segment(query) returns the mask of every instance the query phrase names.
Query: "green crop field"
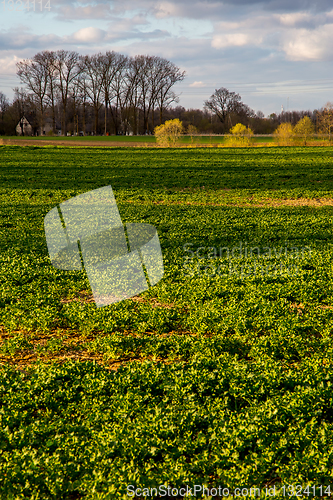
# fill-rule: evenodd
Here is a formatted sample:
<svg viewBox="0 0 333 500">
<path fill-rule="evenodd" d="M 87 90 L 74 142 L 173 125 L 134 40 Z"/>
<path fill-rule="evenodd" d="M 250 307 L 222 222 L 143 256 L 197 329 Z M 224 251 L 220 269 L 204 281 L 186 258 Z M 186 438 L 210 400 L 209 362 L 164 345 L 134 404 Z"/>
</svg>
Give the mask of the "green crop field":
<svg viewBox="0 0 333 500">
<path fill-rule="evenodd" d="M 333 343 L 333 268 L 332 239 L 333 205 L 333 147 L 161 149 L 40 146 L 0 146 L 0 338 L 0 498 L 5 500 L 183 498 L 187 487 L 198 498 L 233 498 L 235 488 L 259 488 L 261 497 L 328 496 L 333 490 Z M 43 222 L 48 211 L 73 196 L 107 185 L 112 186 L 123 223 L 150 223 L 157 228 L 164 260 L 164 279 L 139 296 L 97 309 L 84 271 L 62 271 L 52 267 L 48 254 Z"/>
</svg>

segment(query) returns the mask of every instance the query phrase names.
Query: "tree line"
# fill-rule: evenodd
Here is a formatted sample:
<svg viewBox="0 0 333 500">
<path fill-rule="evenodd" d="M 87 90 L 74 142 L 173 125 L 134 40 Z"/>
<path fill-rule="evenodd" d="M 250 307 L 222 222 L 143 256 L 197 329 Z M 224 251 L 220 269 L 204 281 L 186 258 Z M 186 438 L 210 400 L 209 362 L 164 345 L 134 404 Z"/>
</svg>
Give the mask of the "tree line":
<svg viewBox="0 0 333 500">
<path fill-rule="evenodd" d="M 52 132 L 56 133 L 57 122 L 61 122 L 61 133 L 66 136 L 70 122 L 73 133 L 79 128 L 85 133 L 87 128 L 94 134 L 107 133 L 111 122 L 114 133 L 128 133 L 130 127 L 134 134 L 149 133 L 149 116 L 155 117 L 154 109 L 158 109 L 161 123 L 163 118 L 163 110 L 173 102 L 178 102 L 178 97 L 173 90 L 173 86 L 184 79 L 185 73 L 172 62 L 158 56 L 140 55 L 131 57 L 112 51 L 90 55 L 80 55 L 74 51 L 59 50 L 38 52 L 32 59 L 27 59 L 17 63 L 17 74 L 24 88 L 15 88 L 14 104 L 18 115 L 29 115 L 37 128 L 43 131 L 46 119 L 52 120 Z M 103 114 L 103 126 L 101 126 L 101 110 Z"/>
<path fill-rule="evenodd" d="M 14 100 L 10 103 L 4 94 L 0 91 L 0 135 L 15 135 L 17 123 L 24 134 L 23 118 L 28 119 L 33 135 L 46 134 L 78 135 L 149 134 L 153 132 L 156 125 L 172 119 L 180 119 L 186 131 L 189 126 L 195 127 L 198 133 L 215 134 L 227 133 L 237 122 L 251 128 L 256 134 L 272 134 L 281 123 L 287 122 L 293 125 L 306 116 L 310 118 L 317 132 L 331 133 L 333 117 L 332 106 L 330 102 L 320 110 L 308 111 L 287 111 L 265 117 L 261 111 L 256 112 L 243 102 L 240 95 L 223 87 L 217 89 L 204 103 L 203 109 L 187 109 L 176 105 L 179 101 L 179 97 L 173 89 L 174 85 L 185 78 L 185 72 L 168 60 L 157 56 L 141 55 L 131 57 L 112 51 L 90 55 L 81 55 L 73 51 L 60 50 L 38 52 L 34 57 L 17 63 L 17 74 L 23 87 L 14 89 Z"/>
</svg>

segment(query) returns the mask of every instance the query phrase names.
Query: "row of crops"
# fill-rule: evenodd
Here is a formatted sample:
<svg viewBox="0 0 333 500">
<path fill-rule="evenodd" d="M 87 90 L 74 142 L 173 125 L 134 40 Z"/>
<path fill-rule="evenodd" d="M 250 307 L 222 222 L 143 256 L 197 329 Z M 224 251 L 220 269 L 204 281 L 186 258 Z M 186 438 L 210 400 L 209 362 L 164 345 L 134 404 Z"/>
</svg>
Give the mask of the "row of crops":
<svg viewBox="0 0 333 500">
<path fill-rule="evenodd" d="M 258 488 L 262 497 L 268 496 L 265 488 L 272 488 L 277 499 L 301 492 L 303 496 L 328 496 L 333 485 L 332 338 L 333 334 L 332 229 L 333 201 L 332 148 L 188 149 L 145 149 L 0 146 L 0 489 L 0 499 L 88 499 L 163 498 L 163 486 L 171 498 L 183 498 L 181 491 L 200 485 L 209 489 L 209 496 L 197 488 L 196 498 L 228 498 L 236 488 Z M 123 223 L 145 222 L 157 227 L 166 271 L 161 282 L 139 296 L 100 309 L 95 306 L 85 271 L 59 271 L 50 265 L 43 224 L 46 213 L 61 202 L 77 195 L 110 184 L 113 189 Z"/>
</svg>

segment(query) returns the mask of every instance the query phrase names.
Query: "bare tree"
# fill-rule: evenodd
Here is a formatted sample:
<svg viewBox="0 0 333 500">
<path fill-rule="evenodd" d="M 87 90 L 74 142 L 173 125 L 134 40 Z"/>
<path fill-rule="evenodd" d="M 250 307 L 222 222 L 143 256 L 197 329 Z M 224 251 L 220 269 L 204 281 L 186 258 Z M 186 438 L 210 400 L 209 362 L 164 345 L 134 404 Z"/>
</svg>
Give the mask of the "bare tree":
<svg viewBox="0 0 333 500">
<path fill-rule="evenodd" d="M 53 132 L 55 132 L 57 113 L 61 114 L 63 136 L 67 134 L 67 120 L 69 101 L 74 104 L 74 119 L 78 128 L 77 120 L 83 109 L 83 126 L 85 130 L 86 110 L 94 110 L 94 129 L 97 134 L 99 114 L 104 102 L 104 134 L 107 132 L 108 112 L 110 108 L 116 134 L 121 128 L 126 134 L 131 123 L 135 134 L 139 132 L 139 119 L 143 116 L 143 128 L 145 132 L 149 132 L 149 121 L 151 112 L 154 129 L 154 111 L 157 105 L 160 111 L 160 121 L 162 121 L 162 112 L 173 102 L 177 102 L 178 98 L 172 89 L 173 85 L 184 78 L 185 73 L 168 60 L 155 56 L 141 55 L 130 58 L 113 51 L 89 56 L 81 56 L 77 53 L 59 49 L 57 52 L 47 51 L 36 54 L 33 59 L 19 63 L 19 74 L 29 90 L 33 92 L 39 104 L 41 123 L 43 130 L 44 116 L 46 109 L 52 109 Z M 90 100 L 92 106 L 86 106 Z"/>
<path fill-rule="evenodd" d="M 178 102 L 179 99 L 177 95 L 172 91 L 172 87 L 178 82 L 182 81 L 185 77 L 185 71 L 181 71 L 175 64 L 163 58 L 159 58 L 158 65 L 160 73 L 161 78 L 159 87 L 156 91 L 156 101 L 158 105 L 159 109 L 160 117 L 160 124 L 162 124 L 163 110 L 167 108 L 172 102 Z M 153 127 L 154 129 L 154 122 Z"/>
<path fill-rule="evenodd" d="M 57 86 L 59 90 L 62 102 L 62 131 L 63 135 L 67 135 L 67 108 L 69 96 L 71 92 L 74 80 L 77 78 L 81 68 L 78 66 L 79 54 L 73 51 L 58 50 L 55 54 L 54 66 L 57 72 L 58 77 Z"/>
<path fill-rule="evenodd" d="M 147 56 L 141 55 L 136 57 L 139 64 L 139 72 L 137 81 L 137 85 L 139 89 L 140 95 L 139 105 L 141 106 L 143 115 L 143 125 L 145 133 L 148 133 L 148 119 L 150 111 L 152 106 L 154 94 L 153 93 L 152 81 L 154 80 L 154 58 L 151 56 Z"/>
<path fill-rule="evenodd" d="M 81 83 L 80 76 L 78 76 L 73 82 L 72 88 L 72 92 L 71 96 L 73 103 L 73 135 L 78 135 L 79 133 L 79 109 L 80 105 L 83 101 L 83 98 L 81 90 Z"/>
<path fill-rule="evenodd" d="M 152 115 L 152 127 L 154 131 L 154 112 L 159 92 L 163 89 L 164 83 L 164 76 L 168 61 L 160 57 L 153 57 L 153 65 L 151 73 L 150 82 L 150 95 L 148 113 L 150 108 Z"/>
<path fill-rule="evenodd" d="M 76 93 L 77 99 L 82 106 L 82 124 L 83 134 L 86 135 L 86 116 L 87 100 L 88 90 L 87 92 L 88 83 L 88 79 L 87 74 L 83 71 L 81 71 L 78 75 L 76 79 Z"/>
<path fill-rule="evenodd" d="M 155 56 L 140 55 L 135 57 L 132 66 L 132 78 L 135 82 L 135 92 L 136 108 L 139 104 L 142 110 L 145 134 L 149 132 L 149 116 L 151 111 L 153 118 L 153 128 L 154 126 L 154 111 L 156 103 L 159 101 L 160 109 L 163 109 L 163 105 L 166 105 L 166 101 L 172 102 L 172 100 L 176 100 L 176 96 L 170 92 L 171 87 L 178 81 L 184 78 L 185 73 L 180 73 L 178 68 L 165 59 Z"/>
<path fill-rule="evenodd" d="M 45 103 L 49 81 L 49 74 L 47 62 L 43 55 L 44 54 L 36 54 L 32 60 L 27 59 L 17 63 L 18 72 L 17 73 L 21 81 L 26 84 L 28 89 L 33 93 L 38 101 L 40 114 L 40 122 L 41 134 L 43 133 L 44 123 L 44 117 Z"/>
<path fill-rule="evenodd" d="M 126 75 L 129 89 L 129 105 L 133 112 L 133 116 L 134 134 L 137 135 L 139 130 L 139 104 L 141 101 L 142 94 L 141 90 L 139 86 L 139 81 L 141 72 L 142 62 L 142 56 L 136 56 L 130 59 Z"/>
<path fill-rule="evenodd" d="M 160 109 L 160 121 L 162 121 L 161 116 L 164 107 L 179 98 L 171 90 L 172 86 L 178 81 L 184 80 L 185 72 L 181 72 L 178 67 L 169 61 L 163 58 L 155 56 L 137 56 L 136 60 L 138 72 L 137 75 L 137 85 L 140 95 L 139 103 L 142 109 L 144 122 L 144 129 L 146 133 L 149 131 L 148 124 L 149 113 L 152 112 L 153 127 L 154 129 L 154 110 L 157 103 Z"/>
<path fill-rule="evenodd" d="M 4 93 L 0 91 L 0 118 L 1 116 L 0 123 L 0 135 L 4 134 L 5 132 L 5 116 L 9 108 L 9 102 L 7 98 Z"/>
<path fill-rule="evenodd" d="M 98 117 L 99 111 L 102 107 L 103 75 L 103 58 L 102 54 L 97 54 L 92 56 L 84 56 L 80 58 L 80 72 L 84 73 L 85 75 L 86 94 L 93 105 L 95 118 L 94 123 L 94 132 L 96 135 L 98 128 Z"/>
<path fill-rule="evenodd" d="M 322 108 L 322 109 L 318 114 L 318 118 L 320 130 L 324 133 L 328 135 L 329 139 L 330 142 L 331 140 L 331 134 L 333 130 L 333 103 L 329 102 Z"/>
<path fill-rule="evenodd" d="M 38 125 L 36 118 L 36 103 L 34 102 L 33 95 L 29 94 L 25 88 L 14 87 L 14 96 L 13 105 L 15 117 L 16 124 L 19 123 L 21 130 L 21 135 L 24 135 L 24 117 L 28 119 L 33 129 L 33 134 L 35 135 L 37 131 Z"/>
<path fill-rule="evenodd" d="M 3 123 L 5 111 L 6 112 L 8 110 L 9 106 L 9 102 L 7 98 L 4 93 L 0 91 L 0 108 L 1 120 Z"/>
<path fill-rule="evenodd" d="M 53 135 L 56 131 L 56 101 L 59 96 L 58 84 L 58 71 L 56 65 L 56 56 L 55 52 L 51 51 L 45 51 L 40 53 L 40 57 L 44 60 L 48 73 L 48 84 L 47 93 L 48 103 L 51 107 L 52 113 L 52 125 Z"/>
<path fill-rule="evenodd" d="M 106 135 L 107 123 L 107 116 L 108 108 L 110 107 L 115 127 L 117 133 L 119 125 L 118 112 L 118 108 L 120 108 L 120 112 L 126 101 L 127 90 L 126 75 L 129 62 L 129 58 L 113 51 L 112 52 L 108 51 L 105 55 L 100 55 L 100 61 L 102 73 L 102 85 L 105 109 L 104 124 L 104 132 Z M 112 108 L 112 104 L 115 100 L 115 102 Z"/>
<path fill-rule="evenodd" d="M 18 89 L 20 88 L 16 87 L 12 90 L 14 90 L 14 99 L 13 103 L 18 119 L 19 124 L 21 129 L 21 135 L 24 136 L 24 124 L 23 119 L 25 115 L 27 107 L 26 106 L 27 93 L 25 89 L 24 88 Z"/>
<path fill-rule="evenodd" d="M 241 100 L 241 96 L 235 92 L 231 92 L 227 89 L 222 87 L 221 89 L 216 89 L 213 95 L 209 99 L 205 101 L 204 105 L 205 109 L 209 110 L 216 114 L 220 121 L 224 124 L 229 115 L 233 112 L 238 112 L 243 104 Z"/>
</svg>

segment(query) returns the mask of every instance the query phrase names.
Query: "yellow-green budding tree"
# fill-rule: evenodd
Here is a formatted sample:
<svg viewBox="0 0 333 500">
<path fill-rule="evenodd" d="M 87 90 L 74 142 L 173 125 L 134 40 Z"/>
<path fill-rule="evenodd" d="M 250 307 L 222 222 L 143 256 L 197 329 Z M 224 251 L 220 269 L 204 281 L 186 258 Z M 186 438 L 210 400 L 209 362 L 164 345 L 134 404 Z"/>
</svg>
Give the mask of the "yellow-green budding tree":
<svg viewBox="0 0 333 500">
<path fill-rule="evenodd" d="M 253 135 L 253 130 L 240 123 L 238 123 L 229 130 L 233 137 L 228 137 L 225 143 L 226 146 L 247 147 L 251 145 L 251 138 Z"/>
<path fill-rule="evenodd" d="M 163 125 L 155 127 L 154 132 L 156 139 L 158 145 L 164 147 L 175 147 L 179 139 L 183 132 L 183 127 L 182 123 L 179 119 L 167 120 Z"/>
<path fill-rule="evenodd" d="M 293 144 L 294 131 L 293 127 L 291 123 L 286 122 L 280 124 L 275 131 L 274 135 L 277 139 L 279 145 L 282 146 L 289 146 Z"/>
<path fill-rule="evenodd" d="M 294 133 L 296 137 L 301 139 L 301 143 L 305 146 L 310 138 L 314 135 L 315 131 L 314 125 L 313 124 L 311 120 L 308 116 L 305 116 L 305 117 L 298 121 L 294 128 Z"/>
<path fill-rule="evenodd" d="M 194 125 L 190 124 L 189 124 L 187 128 L 187 136 L 188 134 L 191 138 L 191 143 L 193 143 L 193 136 L 197 135 L 198 133 L 197 129 Z"/>
</svg>

